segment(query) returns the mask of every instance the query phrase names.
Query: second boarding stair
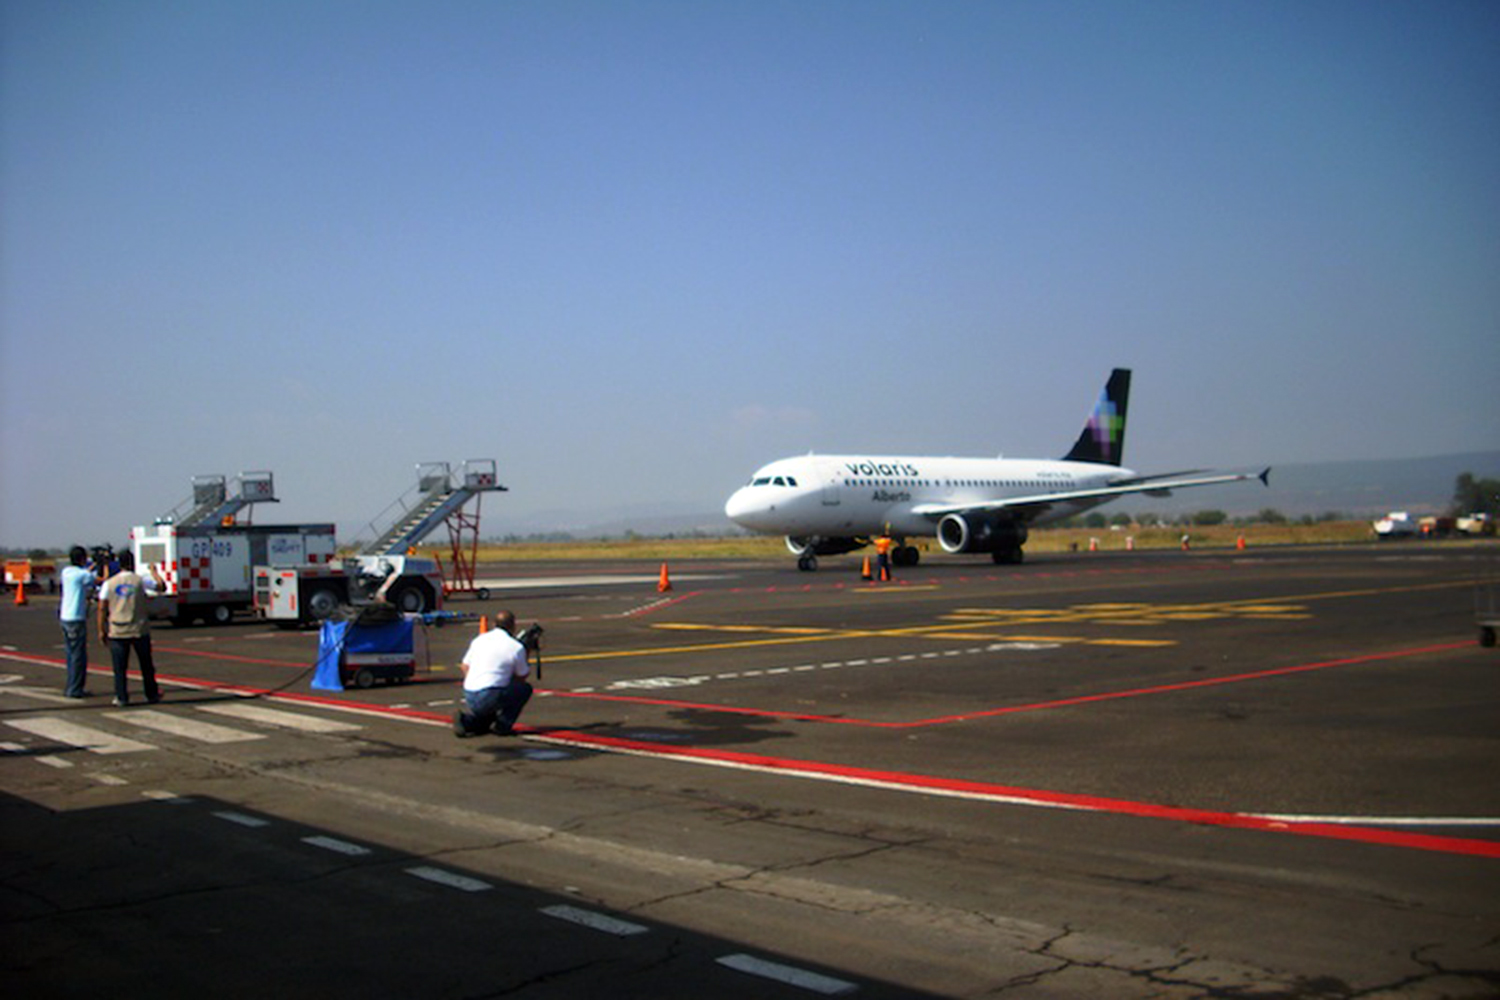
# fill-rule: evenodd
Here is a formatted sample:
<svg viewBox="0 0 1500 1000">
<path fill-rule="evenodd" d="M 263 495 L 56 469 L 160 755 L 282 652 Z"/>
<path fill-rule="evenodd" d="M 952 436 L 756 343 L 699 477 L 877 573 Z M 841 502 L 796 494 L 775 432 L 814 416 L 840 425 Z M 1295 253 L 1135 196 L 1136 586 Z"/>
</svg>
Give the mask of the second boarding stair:
<svg viewBox="0 0 1500 1000">
<path fill-rule="evenodd" d="M 459 475 L 455 477 L 448 462 L 431 462 L 418 464 L 418 483 L 415 501 L 408 505 L 405 494 L 393 504 L 401 510 L 387 529 L 360 550 L 360 555 L 403 555 L 451 517 L 459 513 L 470 500 L 484 492 L 505 492 L 508 488 L 497 483 L 495 460 L 470 459 L 464 463 Z"/>
</svg>

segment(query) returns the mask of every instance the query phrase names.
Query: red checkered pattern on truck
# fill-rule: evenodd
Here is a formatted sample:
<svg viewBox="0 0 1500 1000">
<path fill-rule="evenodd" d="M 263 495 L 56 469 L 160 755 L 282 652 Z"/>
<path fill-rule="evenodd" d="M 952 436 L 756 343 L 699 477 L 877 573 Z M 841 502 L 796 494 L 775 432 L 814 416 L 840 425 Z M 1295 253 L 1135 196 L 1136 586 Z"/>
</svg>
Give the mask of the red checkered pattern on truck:
<svg viewBox="0 0 1500 1000">
<path fill-rule="evenodd" d="M 168 583 L 175 583 L 178 594 L 198 590 L 207 591 L 213 589 L 211 557 L 182 557 L 168 578 Z"/>
</svg>

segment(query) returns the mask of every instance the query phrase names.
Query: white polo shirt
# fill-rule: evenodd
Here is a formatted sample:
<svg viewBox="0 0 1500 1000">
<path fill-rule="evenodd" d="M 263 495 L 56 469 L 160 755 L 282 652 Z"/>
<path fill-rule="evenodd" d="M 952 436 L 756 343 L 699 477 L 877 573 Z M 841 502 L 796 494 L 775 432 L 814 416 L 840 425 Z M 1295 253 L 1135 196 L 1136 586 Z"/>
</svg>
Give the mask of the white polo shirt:
<svg viewBox="0 0 1500 1000">
<path fill-rule="evenodd" d="M 468 667 L 462 688 L 466 691 L 477 691 L 509 685 L 514 678 L 523 678 L 529 675 L 529 665 L 524 647 L 513 637 L 501 629 L 493 629 L 478 636 L 470 643 L 462 662 Z"/>
</svg>

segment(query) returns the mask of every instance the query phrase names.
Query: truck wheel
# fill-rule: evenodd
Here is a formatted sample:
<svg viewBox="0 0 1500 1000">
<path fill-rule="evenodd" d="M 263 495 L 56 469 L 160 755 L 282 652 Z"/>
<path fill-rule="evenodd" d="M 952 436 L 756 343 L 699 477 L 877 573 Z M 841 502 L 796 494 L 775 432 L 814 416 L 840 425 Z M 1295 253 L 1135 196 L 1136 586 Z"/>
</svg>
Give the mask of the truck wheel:
<svg viewBox="0 0 1500 1000">
<path fill-rule="evenodd" d="M 375 681 L 375 677 L 372 671 L 368 668 L 361 668 L 354 673 L 352 680 L 355 686 L 361 689 L 367 689 L 372 687 Z"/>
<path fill-rule="evenodd" d="M 331 587 L 319 587 L 308 594 L 305 600 L 305 606 L 308 616 L 314 620 L 321 621 L 328 619 L 338 611 L 341 602 L 338 593 Z"/>
<path fill-rule="evenodd" d="M 423 613 L 429 610 L 430 602 L 424 588 L 417 584 L 408 584 L 396 588 L 391 595 L 390 600 L 397 610 L 403 613 Z"/>
<path fill-rule="evenodd" d="M 210 619 L 214 624 L 223 625 L 230 623 L 233 617 L 233 611 L 227 604 L 219 604 L 212 607 L 210 614 Z"/>
</svg>

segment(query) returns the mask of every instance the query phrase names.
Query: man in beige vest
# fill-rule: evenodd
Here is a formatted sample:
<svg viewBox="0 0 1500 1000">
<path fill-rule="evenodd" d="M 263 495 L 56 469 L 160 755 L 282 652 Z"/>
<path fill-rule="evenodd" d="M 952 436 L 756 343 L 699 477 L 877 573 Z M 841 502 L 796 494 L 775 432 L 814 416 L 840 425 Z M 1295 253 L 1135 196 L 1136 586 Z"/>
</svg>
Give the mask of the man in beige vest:
<svg viewBox="0 0 1500 1000">
<path fill-rule="evenodd" d="M 165 585 L 154 565 L 150 566 L 151 579 L 147 579 L 134 572 L 134 555 L 128 549 L 119 554 L 120 571 L 101 583 L 98 606 L 100 637 L 110 649 L 113 666 L 115 690 L 114 705 L 123 707 L 128 704 L 127 670 L 131 649 L 135 651 L 140 668 L 145 696 L 148 703 L 160 702 L 161 698 L 155 675 L 149 630 L 147 598 L 161 592 Z"/>
</svg>

